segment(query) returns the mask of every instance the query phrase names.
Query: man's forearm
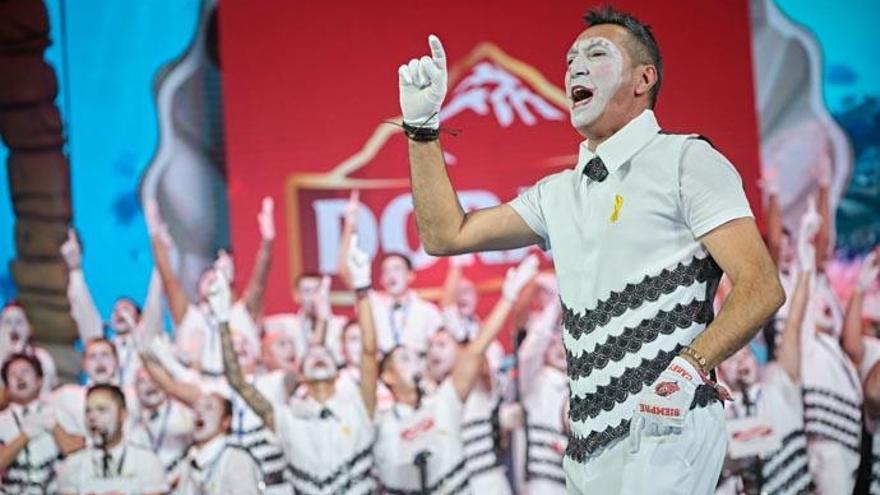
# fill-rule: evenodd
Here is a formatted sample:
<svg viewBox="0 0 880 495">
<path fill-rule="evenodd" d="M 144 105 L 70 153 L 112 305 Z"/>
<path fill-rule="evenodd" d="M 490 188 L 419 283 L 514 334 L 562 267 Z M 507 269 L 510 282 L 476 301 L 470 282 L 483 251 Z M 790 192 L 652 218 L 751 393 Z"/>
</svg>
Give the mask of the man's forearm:
<svg viewBox="0 0 880 495">
<path fill-rule="evenodd" d="M 409 141 L 409 154 L 411 181 L 415 214 L 421 240 L 427 252 L 433 255 L 445 255 L 452 254 L 452 243 L 460 229 L 465 217 L 465 213 L 460 204 L 447 173 L 439 141 L 425 142 Z"/>
<path fill-rule="evenodd" d="M 269 271 L 271 263 L 271 251 L 272 245 L 271 241 L 263 240 L 261 244 L 256 256 L 253 272 L 250 279 L 244 294 L 245 307 L 253 319 L 258 320 L 262 311 L 265 289 L 267 284 Z"/>
<path fill-rule="evenodd" d="M 734 281 L 733 288 L 713 323 L 691 343 L 690 347 L 706 360 L 706 369 L 712 369 L 748 343 L 762 326 L 784 302 L 785 294 L 775 274 L 759 277 L 758 279 Z M 694 360 L 688 356 L 684 357 L 692 362 Z"/>
<path fill-rule="evenodd" d="M 263 421 L 266 427 L 274 431 L 274 420 L 272 404 L 252 385 L 248 383 L 240 366 L 237 355 L 233 346 L 228 323 L 223 322 L 219 325 L 225 376 L 230 385 L 245 401 Z"/>
</svg>

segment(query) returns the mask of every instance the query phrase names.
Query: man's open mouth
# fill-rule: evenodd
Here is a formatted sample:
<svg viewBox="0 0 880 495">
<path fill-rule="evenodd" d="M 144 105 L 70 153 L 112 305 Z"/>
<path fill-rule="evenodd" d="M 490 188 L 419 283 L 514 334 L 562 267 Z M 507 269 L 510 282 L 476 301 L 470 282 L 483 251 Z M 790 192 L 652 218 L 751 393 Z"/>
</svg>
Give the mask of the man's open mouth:
<svg viewBox="0 0 880 495">
<path fill-rule="evenodd" d="M 572 108 L 574 108 L 587 104 L 592 98 L 594 91 L 584 86 L 576 85 L 571 88 L 570 96 L 572 103 Z"/>
</svg>

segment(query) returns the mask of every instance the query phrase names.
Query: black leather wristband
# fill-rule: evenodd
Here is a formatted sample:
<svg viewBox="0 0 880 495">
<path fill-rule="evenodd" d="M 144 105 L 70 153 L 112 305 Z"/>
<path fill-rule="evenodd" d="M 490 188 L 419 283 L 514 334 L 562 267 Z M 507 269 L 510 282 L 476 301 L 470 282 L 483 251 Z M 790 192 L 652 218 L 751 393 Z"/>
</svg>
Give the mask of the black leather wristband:
<svg viewBox="0 0 880 495">
<path fill-rule="evenodd" d="M 440 130 L 427 127 L 421 127 L 413 126 L 404 122 L 403 121 L 402 126 L 404 132 L 409 139 L 419 142 L 425 142 L 434 141 L 439 138 Z"/>
</svg>

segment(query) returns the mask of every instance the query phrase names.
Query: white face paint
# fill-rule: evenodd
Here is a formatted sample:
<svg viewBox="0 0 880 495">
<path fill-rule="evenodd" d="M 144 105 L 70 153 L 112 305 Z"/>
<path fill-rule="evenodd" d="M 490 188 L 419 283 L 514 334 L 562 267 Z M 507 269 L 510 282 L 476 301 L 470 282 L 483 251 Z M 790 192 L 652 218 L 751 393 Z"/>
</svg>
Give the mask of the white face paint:
<svg viewBox="0 0 880 495">
<path fill-rule="evenodd" d="M 403 383 L 413 387 L 417 385 L 419 379 L 422 375 L 422 367 L 421 360 L 416 352 L 406 347 L 400 347 L 395 350 L 392 359 L 394 364 L 394 368 Z"/>
<path fill-rule="evenodd" d="M 198 442 L 203 442 L 211 439 L 223 433 L 223 423 L 224 407 L 223 400 L 219 397 L 215 395 L 202 395 L 196 402 L 194 406 L 194 420 L 193 439 Z"/>
<path fill-rule="evenodd" d="M 38 397 L 42 383 L 31 363 L 24 359 L 19 358 L 13 361 L 8 367 L 7 384 L 7 392 L 10 400 L 22 404 L 27 404 Z"/>
<path fill-rule="evenodd" d="M 315 316 L 317 306 L 316 301 L 320 290 L 321 279 L 316 277 L 307 277 L 299 280 L 296 292 L 296 300 L 302 310 L 306 315 Z"/>
<path fill-rule="evenodd" d="M 456 290 L 456 304 L 460 314 L 464 317 L 473 317 L 476 311 L 478 302 L 478 296 L 474 283 L 466 279 L 462 279 Z"/>
<path fill-rule="evenodd" d="M 729 386 L 740 388 L 742 385 L 748 386 L 757 382 L 758 378 L 758 364 L 756 359 L 747 345 L 738 351 L 720 364 L 719 368 L 722 376 Z"/>
<path fill-rule="evenodd" d="M 569 51 L 567 57 L 568 68 L 566 72 L 565 83 L 566 94 L 570 105 L 570 114 L 572 126 L 579 129 L 591 126 L 602 114 L 622 83 L 624 57 L 620 49 L 611 41 L 604 37 L 589 37 L 576 40 Z"/>
<path fill-rule="evenodd" d="M 361 330 L 357 323 L 353 323 L 346 326 L 343 335 L 343 342 L 342 342 L 345 361 L 348 366 L 357 366 L 360 364 L 362 352 L 362 341 Z"/>
<path fill-rule="evenodd" d="M 93 384 L 109 383 L 114 379 L 118 365 L 117 360 L 110 343 L 105 341 L 90 342 L 86 347 L 83 362 L 83 370 Z"/>
<path fill-rule="evenodd" d="M 105 440 L 109 443 L 114 441 L 121 433 L 120 429 L 123 421 L 123 411 L 108 392 L 104 391 L 96 391 L 87 396 L 85 415 L 86 425 L 88 433 L 95 445 L 102 446 Z"/>
<path fill-rule="evenodd" d="M 400 296 L 406 293 L 409 288 L 411 280 L 412 274 L 408 268 L 406 262 L 399 256 L 389 256 L 382 261 L 381 268 L 381 272 L 380 279 L 382 287 L 392 296 Z"/>
<path fill-rule="evenodd" d="M 0 334 L 8 335 L 10 347 L 9 353 L 24 353 L 31 335 L 31 328 L 23 308 L 13 305 L 11 305 L 4 308 L 0 316 Z"/>
<path fill-rule="evenodd" d="M 204 271 L 199 279 L 198 286 L 197 284 L 198 295 L 201 301 L 207 301 L 207 295 L 209 294 L 211 286 L 213 285 L 217 275 L 216 269 L 212 267 Z"/>
<path fill-rule="evenodd" d="M 110 326 L 118 334 L 125 334 L 132 330 L 131 326 L 123 315 L 127 315 L 132 322 L 137 322 L 138 318 L 137 313 L 137 308 L 129 300 L 121 299 L 115 303 L 111 316 Z"/>
<path fill-rule="evenodd" d="M 164 403 L 167 397 L 165 393 L 157 386 L 145 369 L 139 368 L 135 375 L 135 387 L 137 396 L 139 401 L 142 406 L 148 409 L 153 409 Z"/>
<path fill-rule="evenodd" d="M 242 370 L 246 373 L 251 373 L 255 370 L 257 362 L 257 357 L 252 347 L 244 336 L 238 332 L 233 332 L 231 336 L 232 340 L 233 348 L 235 352 Z"/>
<path fill-rule="evenodd" d="M 439 331 L 435 333 L 430 342 L 427 354 L 427 371 L 429 376 L 435 383 L 439 383 L 449 375 L 454 367 L 458 351 L 458 345 L 454 338 L 446 331 Z"/>
<path fill-rule="evenodd" d="M 284 331 L 275 331 L 267 334 L 264 338 L 264 361 L 269 370 L 286 369 L 293 371 L 298 369 L 295 344 L 291 335 Z"/>
<path fill-rule="evenodd" d="M 545 352 L 545 363 L 550 366 L 562 371 L 566 371 L 567 365 L 566 354 L 561 332 L 554 332 L 550 345 Z"/>
<path fill-rule="evenodd" d="M 224 250 L 220 250 L 217 258 L 214 263 L 214 268 L 225 276 L 225 279 L 230 283 L 234 282 L 235 270 L 234 261 L 229 253 Z"/>
<path fill-rule="evenodd" d="M 306 381 L 320 381 L 333 379 L 337 373 L 337 367 L 330 352 L 324 346 L 315 346 L 310 347 L 303 360 L 303 375 Z"/>
</svg>

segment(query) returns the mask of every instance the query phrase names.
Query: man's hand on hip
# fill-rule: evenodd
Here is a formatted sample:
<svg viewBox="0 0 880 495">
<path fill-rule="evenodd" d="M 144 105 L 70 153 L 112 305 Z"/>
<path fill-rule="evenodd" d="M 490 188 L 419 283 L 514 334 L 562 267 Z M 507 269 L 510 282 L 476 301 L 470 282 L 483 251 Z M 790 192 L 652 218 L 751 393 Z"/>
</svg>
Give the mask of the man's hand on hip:
<svg viewBox="0 0 880 495">
<path fill-rule="evenodd" d="M 630 444 L 632 452 L 638 452 L 641 436 L 659 436 L 675 433 L 680 433 L 683 428 L 685 419 L 695 395 L 696 389 L 702 382 L 701 376 L 694 366 L 681 356 L 677 356 L 650 387 L 640 394 L 630 428 Z"/>
</svg>

